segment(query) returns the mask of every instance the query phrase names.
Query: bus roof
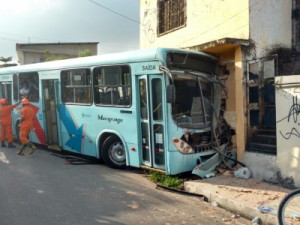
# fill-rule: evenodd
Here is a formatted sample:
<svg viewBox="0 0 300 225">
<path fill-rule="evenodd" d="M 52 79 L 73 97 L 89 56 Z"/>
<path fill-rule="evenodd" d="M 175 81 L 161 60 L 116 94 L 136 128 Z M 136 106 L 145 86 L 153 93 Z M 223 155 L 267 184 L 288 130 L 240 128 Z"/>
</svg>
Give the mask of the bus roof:
<svg viewBox="0 0 300 225">
<path fill-rule="evenodd" d="M 150 49 L 145 49 L 129 51 L 116 53 L 106 54 L 94 56 L 82 57 L 69 59 L 38 63 L 23 65 L 19 66 L 9 67 L 0 68 L 0 74 L 13 74 L 23 72 L 28 72 L 43 71 L 59 69 L 65 69 L 75 67 L 86 67 L 110 64 L 115 63 L 113 64 L 132 63 L 137 62 L 158 60 L 164 62 L 166 58 L 167 52 L 172 52 L 185 53 L 190 52 L 199 55 L 206 56 L 209 58 L 214 59 L 216 58 L 205 53 L 200 52 L 181 49 L 169 48 L 152 48 Z"/>
</svg>

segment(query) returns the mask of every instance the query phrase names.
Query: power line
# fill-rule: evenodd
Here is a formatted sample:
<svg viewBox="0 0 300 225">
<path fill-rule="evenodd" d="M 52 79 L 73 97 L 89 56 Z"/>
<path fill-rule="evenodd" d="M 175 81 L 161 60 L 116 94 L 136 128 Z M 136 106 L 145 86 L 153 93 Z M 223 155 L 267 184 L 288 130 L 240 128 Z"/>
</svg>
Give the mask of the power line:
<svg viewBox="0 0 300 225">
<path fill-rule="evenodd" d="M 129 20 L 138 24 L 140 24 L 140 22 L 126 16 L 120 13 L 109 8 L 104 6 L 99 3 L 96 2 L 92 0 L 88 0 L 91 2 L 111 12 L 120 16 Z"/>
<path fill-rule="evenodd" d="M 45 40 L 59 42 L 61 41 L 46 38 L 42 37 L 29 36 L 16 34 L 8 33 L 4 32 L 0 32 L 0 34 L 15 36 L 25 38 L 29 40 L 28 42 L 30 42 L 30 39 L 34 39 Z M 17 40 L 6 38 L 0 38 L 0 39 L 13 41 L 18 42 L 20 41 L 18 40 Z"/>
<path fill-rule="evenodd" d="M 10 35 L 14 36 L 25 37 L 27 38 L 28 36 L 16 34 L 8 33 L 4 32 L 0 32 L 0 34 Z"/>
<path fill-rule="evenodd" d="M 18 42 L 18 40 L 11 39 L 7 38 L 4 38 L 0 37 L 0 40 L 4 40 L 9 41 Z"/>
</svg>

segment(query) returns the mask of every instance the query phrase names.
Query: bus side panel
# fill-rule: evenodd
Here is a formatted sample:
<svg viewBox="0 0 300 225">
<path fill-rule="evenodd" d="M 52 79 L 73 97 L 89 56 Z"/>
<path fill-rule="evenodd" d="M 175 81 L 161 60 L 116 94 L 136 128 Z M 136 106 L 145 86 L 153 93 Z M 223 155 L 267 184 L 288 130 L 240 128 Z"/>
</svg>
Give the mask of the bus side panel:
<svg viewBox="0 0 300 225">
<path fill-rule="evenodd" d="M 62 125 L 61 127 L 62 145 L 63 149 L 71 151 L 78 153 L 81 153 L 81 148 L 83 133 L 83 125 L 81 124 L 78 125 L 75 118 L 74 113 L 71 113 L 79 106 L 72 106 L 74 107 L 67 106 L 63 104 L 60 104 L 59 108 L 60 116 L 60 121 Z"/>
<path fill-rule="evenodd" d="M 171 175 L 175 175 L 180 173 L 192 171 L 194 169 L 197 162 L 197 160 L 199 157 L 199 155 L 197 154 L 181 154 L 178 150 L 169 152 L 168 157 L 169 161 L 168 159 L 169 166 L 168 164 L 169 169 L 168 173 Z"/>
<path fill-rule="evenodd" d="M 99 152 L 96 148 L 100 134 L 104 130 L 113 134 L 119 134 L 120 139 L 124 140 L 124 144 L 128 154 L 128 165 L 139 167 L 139 158 L 138 151 L 130 150 L 128 149 L 137 149 L 136 114 L 132 109 L 127 108 L 123 114 L 124 109 L 113 107 L 84 106 L 68 105 L 60 104 L 60 112 L 61 132 L 63 149 L 74 152 L 95 157 L 99 157 Z"/>
<path fill-rule="evenodd" d="M 137 131 L 136 112 L 134 107 L 129 108 L 109 107 L 100 107 L 96 106 L 97 113 L 96 120 L 91 120 L 87 122 L 87 128 L 94 136 L 97 133 L 96 130 L 90 130 L 97 128 L 98 132 L 100 131 L 103 136 L 103 130 L 106 130 L 106 132 L 110 132 L 117 135 L 123 142 L 126 151 L 127 161 L 127 165 L 138 167 L 140 166 L 139 152 L 137 146 Z M 95 136 L 96 140 L 97 136 Z"/>
<path fill-rule="evenodd" d="M 44 130 L 43 125 L 43 120 L 42 107 L 38 105 L 31 103 L 30 105 L 33 109 L 35 113 L 35 118 L 33 122 L 33 129 L 31 133 L 30 134 L 30 139 L 32 142 L 45 145 L 46 143 L 46 139 Z"/>
</svg>

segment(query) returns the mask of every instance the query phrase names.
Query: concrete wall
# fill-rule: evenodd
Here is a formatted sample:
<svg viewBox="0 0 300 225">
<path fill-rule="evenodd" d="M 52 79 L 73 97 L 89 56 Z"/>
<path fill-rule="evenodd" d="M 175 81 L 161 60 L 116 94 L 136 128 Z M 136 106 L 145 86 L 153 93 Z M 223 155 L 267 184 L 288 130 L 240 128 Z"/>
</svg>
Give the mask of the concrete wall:
<svg viewBox="0 0 300 225">
<path fill-rule="evenodd" d="M 233 0 L 229 1 L 217 0 L 212 1 L 210 0 L 186 0 L 186 6 L 187 18 L 185 27 L 179 29 L 164 35 L 157 36 L 157 0 L 140 0 L 140 16 L 141 20 L 140 37 L 140 48 L 159 47 L 175 47 L 184 48 L 194 46 L 214 40 L 220 39 L 227 37 L 242 39 L 249 39 L 249 26 L 248 1 Z"/>
<path fill-rule="evenodd" d="M 47 51 L 51 54 L 56 55 L 68 55 L 72 57 L 77 57 L 79 52 L 89 49 L 92 56 L 93 55 L 97 55 L 97 43 L 66 43 L 48 44 L 44 43 L 46 44 L 17 44 L 17 51 L 20 65 L 21 64 L 29 64 L 34 63 L 43 62 L 47 56 L 46 56 L 44 52 Z"/>
<path fill-rule="evenodd" d="M 277 159 L 276 163 L 281 172 L 282 179 L 285 179 L 289 177 L 293 178 L 296 186 L 300 187 L 300 164 L 300 115 L 299 117 L 300 110 L 300 79 L 298 74 L 293 76 L 288 76 L 276 77 L 276 115 L 277 127 L 276 131 L 277 141 Z"/>
<path fill-rule="evenodd" d="M 25 51 L 40 51 L 44 52 L 46 50 L 50 52 L 51 53 L 60 54 L 64 54 L 77 55 L 78 53 L 79 52 L 88 49 L 91 51 L 92 55 L 97 55 L 97 44 L 75 43 L 74 44 L 70 43 L 65 44 L 63 43 L 53 43 L 49 44 L 35 44 L 29 45 L 31 44 L 21 45 L 21 48 Z"/>
<path fill-rule="evenodd" d="M 263 154 L 250 152 L 245 152 L 243 161 L 247 167 L 248 168 L 249 168 L 252 174 L 252 177 L 274 183 L 278 183 L 279 181 L 278 177 L 279 169 L 276 163 L 277 157 L 272 155 Z"/>
<path fill-rule="evenodd" d="M 291 48 L 292 42 L 292 22 L 291 17 L 292 5 L 292 1 L 282 0 L 266 0 L 262 1 L 256 0 L 249 0 L 250 4 L 249 8 L 250 12 L 250 38 L 254 43 L 256 54 L 255 54 L 257 58 L 263 57 L 271 50 L 278 47 L 282 47 Z"/>
<path fill-rule="evenodd" d="M 247 59 L 253 59 L 265 57 L 271 52 L 276 52 L 276 48 L 291 48 L 292 42 L 292 22 L 291 17 L 292 5 L 292 1 L 280 0 L 275 1 L 271 0 L 260 1 L 254 0 L 250 0 L 249 10 L 250 14 L 250 39 L 253 45 L 249 52 L 252 52 L 247 57 Z M 277 183 L 283 183 L 282 179 L 285 179 L 285 177 L 293 175 L 290 169 L 289 157 L 286 156 L 287 152 L 281 148 L 286 145 L 286 142 L 281 139 L 277 140 L 277 155 L 270 155 L 257 153 L 245 152 L 243 160 L 252 173 L 253 177 L 264 180 Z M 286 108 L 281 101 L 286 101 L 278 97 L 276 93 L 276 111 L 286 109 Z M 300 185 L 299 181 L 297 181 L 299 186 Z"/>
</svg>

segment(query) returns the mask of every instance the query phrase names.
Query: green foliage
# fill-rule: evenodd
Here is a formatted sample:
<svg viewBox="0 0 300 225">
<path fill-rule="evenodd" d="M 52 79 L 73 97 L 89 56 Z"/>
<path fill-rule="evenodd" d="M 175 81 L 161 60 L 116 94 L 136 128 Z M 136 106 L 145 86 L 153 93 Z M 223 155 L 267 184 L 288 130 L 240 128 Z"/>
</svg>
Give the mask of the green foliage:
<svg viewBox="0 0 300 225">
<path fill-rule="evenodd" d="M 0 57 L 0 61 L 4 63 L 5 64 L 6 64 L 11 61 L 12 61 L 12 57 L 5 57 L 7 58 L 3 57 Z"/>
<path fill-rule="evenodd" d="M 151 180 L 156 183 L 158 183 L 166 187 L 168 187 L 177 188 L 183 181 L 183 180 L 175 176 L 166 175 L 158 172 L 150 172 L 150 180 Z"/>
<path fill-rule="evenodd" d="M 5 67 L 17 66 L 19 64 L 15 63 L 10 63 L 8 62 L 12 61 L 12 57 L 0 57 L 0 62 L 4 63 L 0 65 L 0 68 Z"/>
<path fill-rule="evenodd" d="M 62 59 L 76 58 L 76 56 L 69 55 L 65 54 L 52 54 L 47 50 L 44 51 L 45 59 L 46 63 L 47 61 L 64 60 Z M 89 49 L 85 49 L 87 50 L 84 50 L 80 52 L 78 52 L 78 57 L 83 57 L 90 56 L 92 55 L 90 50 Z"/>
<path fill-rule="evenodd" d="M 45 59 L 46 62 L 49 61 L 61 60 L 71 58 L 69 56 L 65 55 L 56 55 L 52 54 L 54 55 L 50 55 L 47 57 Z"/>
<path fill-rule="evenodd" d="M 85 49 L 87 50 L 84 50 L 80 52 L 78 52 L 78 57 L 84 57 L 91 56 L 92 55 L 90 50 L 89 49 Z"/>
<path fill-rule="evenodd" d="M 0 65 L 0 68 L 7 67 L 17 66 L 19 64 L 15 63 L 8 63 Z"/>
<path fill-rule="evenodd" d="M 61 60 L 70 58 L 70 56 L 63 54 L 52 54 L 47 50 L 44 51 L 45 59 L 46 62 L 50 61 Z"/>
</svg>

